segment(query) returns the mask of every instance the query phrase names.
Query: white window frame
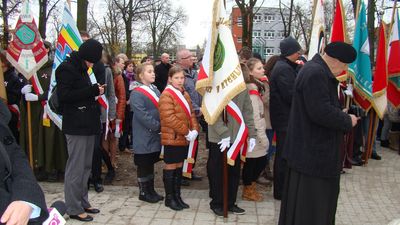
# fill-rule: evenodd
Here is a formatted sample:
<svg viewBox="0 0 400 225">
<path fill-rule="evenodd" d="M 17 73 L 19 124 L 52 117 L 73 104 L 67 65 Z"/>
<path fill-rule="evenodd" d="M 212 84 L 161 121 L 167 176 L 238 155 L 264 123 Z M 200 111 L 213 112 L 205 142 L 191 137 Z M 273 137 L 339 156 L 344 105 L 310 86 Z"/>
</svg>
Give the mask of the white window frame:
<svg viewBox="0 0 400 225">
<path fill-rule="evenodd" d="M 275 52 L 274 47 L 267 46 L 269 47 L 265 47 L 265 56 L 272 56 L 276 53 L 273 52 Z"/>
<path fill-rule="evenodd" d="M 262 15 L 258 13 L 256 13 L 253 18 L 253 21 L 256 23 L 258 23 L 262 21 Z"/>
<path fill-rule="evenodd" d="M 268 40 L 274 40 L 275 38 L 275 31 L 271 30 L 268 30 L 264 31 L 264 38 Z"/>
<path fill-rule="evenodd" d="M 237 18 L 237 26 L 241 27 L 242 25 L 242 17 L 240 16 L 238 17 Z"/>
<path fill-rule="evenodd" d="M 275 15 L 271 14 L 264 14 L 264 21 L 269 23 L 275 21 Z"/>
<path fill-rule="evenodd" d="M 242 43 L 242 37 L 237 37 L 237 43 Z"/>
<path fill-rule="evenodd" d="M 255 37 L 261 37 L 261 30 L 253 30 L 252 36 Z"/>
</svg>

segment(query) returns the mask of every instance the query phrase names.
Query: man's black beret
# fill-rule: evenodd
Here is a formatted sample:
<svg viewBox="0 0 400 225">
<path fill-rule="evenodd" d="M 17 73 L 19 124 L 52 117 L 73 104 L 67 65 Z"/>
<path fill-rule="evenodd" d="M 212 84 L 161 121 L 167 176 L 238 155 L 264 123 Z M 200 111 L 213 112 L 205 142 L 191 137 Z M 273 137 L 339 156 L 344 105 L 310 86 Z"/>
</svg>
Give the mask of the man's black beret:
<svg viewBox="0 0 400 225">
<path fill-rule="evenodd" d="M 356 50 L 351 45 L 344 42 L 332 42 L 325 47 L 324 52 L 329 56 L 333 58 L 335 58 L 344 63 L 349 64 L 347 63 L 352 63 L 356 58 L 357 54 Z"/>
</svg>

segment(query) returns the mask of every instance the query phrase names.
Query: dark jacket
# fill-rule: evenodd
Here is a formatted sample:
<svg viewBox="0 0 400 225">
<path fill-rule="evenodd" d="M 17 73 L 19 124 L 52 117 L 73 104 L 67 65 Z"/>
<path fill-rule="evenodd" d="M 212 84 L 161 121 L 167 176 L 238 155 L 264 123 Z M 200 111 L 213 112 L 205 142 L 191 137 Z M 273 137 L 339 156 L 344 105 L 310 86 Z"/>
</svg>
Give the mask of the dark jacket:
<svg viewBox="0 0 400 225">
<path fill-rule="evenodd" d="M 99 89 L 97 84 L 92 85 L 89 77 L 87 73 L 87 68 L 83 60 L 79 58 L 77 52 L 72 52 L 70 57 L 67 57 L 56 70 L 57 92 L 59 98 L 60 104 L 63 104 L 63 114 L 62 129 L 65 134 L 76 135 L 92 135 L 99 134 L 101 126 L 100 119 L 100 106 L 94 98 L 99 95 Z"/>
<path fill-rule="evenodd" d="M 343 138 L 344 132 L 349 131 L 352 127 L 351 117 L 346 113 L 342 112 L 337 93 L 338 82 L 320 55 L 317 55 L 301 69 L 295 83 L 292 107 L 291 112 L 283 156 L 287 161 L 289 167 L 297 171 L 311 176 L 324 177 L 334 177 L 339 176 L 341 167 L 339 152 L 339 147 Z"/>
<path fill-rule="evenodd" d="M 19 79 L 18 75 L 15 72 L 14 68 L 11 68 L 4 72 L 4 80 L 7 97 L 8 103 L 10 105 L 15 104 L 19 105 L 22 96 L 21 91 L 22 87 L 25 85 L 23 81 Z"/>
<path fill-rule="evenodd" d="M 295 63 L 290 61 L 284 57 L 281 57 L 276 63 L 272 70 L 271 74 L 270 83 L 270 117 L 273 130 L 286 131 L 288 123 L 293 94 L 293 90 L 295 79 L 297 75 L 296 69 L 298 65 Z"/>
<path fill-rule="evenodd" d="M 133 112 L 132 125 L 132 144 L 135 154 L 147 154 L 155 152 L 160 152 L 161 148 L 161 143 L 160 134 L 161 129 L 160 124 L 160 114 L 158 108 L 150 99 L 142 93 L 134 89 L 131 93 L 130 101 L 130 105 Z M 155 86 L 151 85 L 150 87 L 155 93 L 160 98 L 160 93 Z"/>
<path fill-rule="evenodd" d="M 14 201 L 19 200 L 25 201 L 33 204 L 41 208 L 40 217 L 30 220 L 28 224 L 41 224 L 48 216 L 44 193 L 43 192 L 38 184 L 30 167 L 27 159 L 24 153 L 18 145 L 12 135 L 12 134 L 7 125 L 8 121 L 11 116 L 5 104 L 0 100 L 0 215 L 4 215 L 3 214 L 9 204 Z"/>
<path fill-rule="evenodd" d="M 168 64 L 160 63 L 159 65 L 155 66 L 155 74 L 156 76 L 154 84 L 160 92 L 161 94 L 165 88 L 167 84 L 168 78 L 168 74 L 170 67 L 171 69 L 171 64 L 167 63 Z"/>
</svg>

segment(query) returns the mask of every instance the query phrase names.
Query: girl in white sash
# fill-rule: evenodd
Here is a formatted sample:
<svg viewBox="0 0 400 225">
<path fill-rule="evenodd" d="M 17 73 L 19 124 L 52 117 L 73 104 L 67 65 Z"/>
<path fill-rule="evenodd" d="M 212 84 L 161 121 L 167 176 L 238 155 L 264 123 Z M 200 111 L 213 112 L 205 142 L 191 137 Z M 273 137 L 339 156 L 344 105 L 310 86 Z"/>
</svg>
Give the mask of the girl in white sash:
<svg viewBox="0 0 400 225">
<path fill-rule="evenodd" d="M 137 67 L 135 78 L 139 86 L 132 91 L 130 97 L 130 105 L 133 112 L 132 125 L 132 142 L 134 154 L 134 162 L 137 167 L 137 173 L 139 188 L 140 189 L 139 200 L 145 201 L 151 203 L 155 203 L 163 200 L 163 197 L 156 193 L 154 189 L 154 164 L 159 161 L 161 147 L 160 140 L 160 120 L 158 108 L 158 101 L 160 93 L 155 86 L 151 84 L 155 79 L 154 67 L 148 63 L 144 63 Z"/>
<path fill-rule="evenodd" d="M 165 166 L 163 172 L 163 178 L 166 195 L 165 205 L 174 210 L 181 210 L 184 208 L 189 208 L 189 206 L 181 200 L 181 185 L 183 161 L 187 158 L 189 142 L 197 138 L 199 127 L 191 102 L 189 95 L 183 88 L 185 78 L 183 69 L 179 67 L 172 67 L 169 71 L 168 78 L 169 84 L 160 96 L 159 106 L 161 125 L 161 142 L 164 147 L 164 157 Z"/>
</svg>

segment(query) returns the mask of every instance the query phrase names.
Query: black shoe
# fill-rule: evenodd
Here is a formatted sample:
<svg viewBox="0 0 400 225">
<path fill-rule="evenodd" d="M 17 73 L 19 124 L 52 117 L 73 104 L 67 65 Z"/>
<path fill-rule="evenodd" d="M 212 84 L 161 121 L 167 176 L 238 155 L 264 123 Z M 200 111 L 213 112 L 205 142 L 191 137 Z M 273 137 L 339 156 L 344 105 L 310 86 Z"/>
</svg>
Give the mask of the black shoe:
<svg viewBox="0 0 400 225">
<path fill-rule="evenodd" d="M 159 200 L 156 196 L 152 195 L 149 190 L 149 181 L 147 177 L 143 177 L 145 178 L 138 178 L 139 192 L 139 200 L 144 201 L 150 203 L 157 203 Z"/>
<path fill-rule="evenodd" d="M 372 152 L 371 159 L 380 160 L 381 160 L 381 155 L 380 157 L 377 153 L 373 153 Z"/>
<path fill-rule="evenodd" d="M 195 174 L 193 171 L 192 174 L 191 180 L 196 181 L 202 181 L 202 178 L 204 177 Z"/>
<path fill-rule="evenodd" d="M 228 211 L 231 212 L 236 215 L 241 215 L 245 214 L 245 210 L 241 208 L 236 205 L 234 205 L 230 207 L 229 206 Z"/>
<path fill-rule="evenodd" d="M 211 209 L 215 215 L 219 217 L 223 217 L 225 215 L 223 213 L 223 209 L 221 208 L 213 208 Z"/>
<path fill-rule="evenodd" d="M 100 210 L 95 208 L 86 208 L 83 210 L 87 213 L 95 214 L 100 213 Z"/>
<path fill-rule="evenodd" d="M 115 177 L 115 171 L 113 170 L 109 170 L 106 175 L 104 179 L 104 184 L 111 184 Z"/>
<path fill-rule="evenodd" d="M 85 222 L 88 222 L 93 221 L 93 217 L 89 215 L 86 215 L 88 216 L 82 218 L 82 217 L 77 216 L 79 215 L 71 215 L 69 216 L 71 220 L 72 219 L 73 219 Z"/>
<path fill-rule="evenodd" d="M 382 147 L 389 148 L 389 140 L 381 140 L 380 145 Z"/>
<path fill-rule="evenodd" d="M 185 179 L 181 179 L 181 186 L 190 186 L 190 184 L 189 180 Z"/>
<path fill-rule="evenodd" d="M 103 187 L 102 183 L 96 182 L 94 184 L 94 188 L 97 193 L 103 192 L 104 191 L 104 187 Z"/>
<path fill-rule="evenodd" d="M 364 164 L 362 160 L 363 159 L 358 158 L 360 157 L 355 157 L 357 158 L 354 158 L 351 160 L 350 161 L 353 166 L 362 166 Z"/>
<path fill-rule="evenodd" d="M 53 170 L 48 174 L 47 181 L 50 182 L 57 182 L 58 178 L 58 172 L 57 170 Z"/>
<path fill-rule="evenodd" d="M 185 209 L 189 208 L 189 205 L 184 202 L 181 197 L 181 188 L 182 172 L 182 168 L 177 168 L 175 171 L 175 176 L 174 189 L 174 196 L 176 200 L 180 205 L 183 209 Z"/>
<path fill-rule="evenodd" d="M 178 211 L 183 209 L 181 205 L 177 202 L 174 196 L 174 189 L 175 175 L 175 170 L 163 170 L 163 179 L 166 196 L 165 197 L 165 205 L 173 210 Z"/>
</svg>

